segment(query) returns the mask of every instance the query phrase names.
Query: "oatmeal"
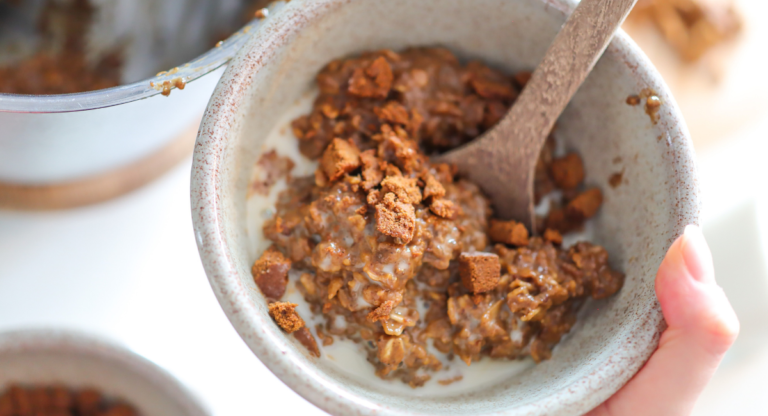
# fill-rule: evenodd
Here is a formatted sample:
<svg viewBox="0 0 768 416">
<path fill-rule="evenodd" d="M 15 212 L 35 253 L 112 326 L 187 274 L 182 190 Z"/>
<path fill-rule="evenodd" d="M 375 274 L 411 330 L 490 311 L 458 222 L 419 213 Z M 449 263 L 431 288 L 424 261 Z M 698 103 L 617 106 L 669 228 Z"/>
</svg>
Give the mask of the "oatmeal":
<svg viewBox="0 0 768 416">
<path fill-rule="evenodd" d="M 43 41 L 42 49 L 33 55 L 12 65 L 0 66 L 0 93 L 27 94 L 67 94 L 109 88 L 120 84 L 123 59 L 121 50 L 117 49 L 94 60 L 88 58 L 86 32 L 94 17 L 95 9 L 87 0 L 75 0 L 68 3 L 47 0 L 39 19 L 39 26 Z"/>
<path fill-rule="evenodd" d="M 263 224 L 264 236 L 274 244 L 253 265 L 254 280 L 270 303 L 270 313 L 281 328 L 301 341 L 313 355 L 321 354 L 315 338 L 293 304 L 281 301 L 290 279 L 322 323 L 313 328 L 324 346 L 332 345 L 335 339 L 349 339 L 365 346 L 368 360 L 380 378 L 399 379 L 415 388 L 422 385 L 455 356 L 468 364 L 484 358 L 514 360 L 529 356 L 538 362 L 549 358 L 552 349 L 575 323 L 578 308 L 586 298 L 606 298 L 620 289 L 624 276 L 610 267 L 605 249 L 583 241 L 569 248 L 561 247 L 564 233 L 577 230 L 600 210 L 602 191 L 584 186 L 584 165 L 576 153 L 555 157 L 553 139 L 548 141 L 537 164 L 536 196 L 540 199 L 558 189 L 560 197 L 550 197 L 549 214 L 540 219 L 544 234 L 531 236 L 522 223 L 495 220 L 490 203 L 478 186 L 457 176 L 454 167 L 430 162 L 429 155 L 464 144 L 493 126 L 511 106 L 530 74 L 507 75 L 476 62 L 463 65 L 448 50 L 422 47 L 401 52 L 381 51 L 329 63 L 316 78 L 320 92 L 309 114 L 296 119 L 292 126 L 302 154 L 319 162 L 314 176 L 289 176 L 287 189 L 279 194 L 272 217 Z"/>
</svg>

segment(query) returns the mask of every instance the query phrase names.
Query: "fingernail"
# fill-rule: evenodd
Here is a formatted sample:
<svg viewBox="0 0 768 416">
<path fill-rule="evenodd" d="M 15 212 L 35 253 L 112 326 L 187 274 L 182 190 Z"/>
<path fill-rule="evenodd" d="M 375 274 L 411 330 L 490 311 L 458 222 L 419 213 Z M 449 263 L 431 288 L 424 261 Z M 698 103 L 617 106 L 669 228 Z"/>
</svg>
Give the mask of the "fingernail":
<svg viewBox="0 0 768 416">
<path fill-rule="evenodd" d="M 715 283 L 714 267 L 711 252 L 702 232 L 698 226 L 692 224 L 685 227 L 682 245 L 682 254 L 687 268 L 693 278 L 702 283 Z"/>
</svg>

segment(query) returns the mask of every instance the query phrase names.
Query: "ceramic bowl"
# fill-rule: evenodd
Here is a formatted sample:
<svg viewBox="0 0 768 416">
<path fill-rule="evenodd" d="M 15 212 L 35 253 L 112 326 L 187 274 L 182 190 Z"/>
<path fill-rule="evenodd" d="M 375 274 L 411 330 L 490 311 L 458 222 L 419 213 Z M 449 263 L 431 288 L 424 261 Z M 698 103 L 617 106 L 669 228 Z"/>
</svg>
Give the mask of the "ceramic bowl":
<svg viewBox="0 0 768 416">
<path fill-rule="evenodd" d="M 191 152 L 196 127 L 225 65 L 245 43 L 249 32 L 259 27 L 260 21 L 255 19 L 236 31 L 245 0 L 179 0 L 175 1 L 139 0 L 108 0 L 93 2 L 95 19 L 89 30 L 88 45 L 94 55 L 104 49 L 124 46 L 122 70 L 124 84 L 111 88 L 73 94 L 41 95 L 0 94 L 0 207 L 31 209 L 61 208 L 96 202 L 133 189 L 160 175 Z M 4 7 L 7 2 L 0 2 L 0 62 L 15 51 L 24 50 L 24 41 L 17 45 L 14 41 L 36 38 L 25 32 L 21 35 L 12 30 L 17 26 L 26 30 L 27 20 L 36 21 L 43 2 L 35 1 Z M 183 91 L 173 88 L 169 97 L 161 95 L 162 85 L 178 78 L 187 83 Z M 58 198 L 51 194 L 51 187 L 65 187 L 61 192 L 71 194 Z M 233 34 L 214 47 L 212 40 L 228 31 Z M 72 187 L 84 195 L 72 196 Z M 105 182 L 93 182 L 106 177 Z"/>
<path fill-rule="evenodd" d="M 93 387 L 99 390 L 107 396 L 125 401 L 133 406 L 142 416 L 209 416 L 209 412 L 203 409 L 196 399 L 170 375 L 142 357 L 109 343 L 79 333 L 53 330 L 25 330 L 0 333 L 0 391 L 5 390 L 9 384 L 31 385 L 38 384 L 60 384 L 75 388 Z"/>
<path fill-rule="evenodd" d="M 269 17 L 238 54 L 221 79 L 208 106 L 197 139 L 191 183 L 192 216 L 200 254 L 213 289 L 229 319 L 253 352 L 283 381 L 306 399 L 332 414 L 388 415 L 393 414 L 422 415 L 573 415 L 582 414 L 611 396 L 636 373 L 656 347 L 665 325 L 654 291 L 654 276 L 667 248 L 689 223 L 698 223 L 699 203 L 692 146 L 678 108 L 655 68 L 623 32 L 619 32 L 559 120 L 557 135 L 566 148 L 579 152 L 586 163 L 586 183 L 602 187 L 606 201 L 594 221 L 594 241 L 608 249 L 614 267 L 627 273 L 624 288 L 608 301 L 583 308 L 577 325 L 555 350 L 552 358 L 482 390 L 471 386 L 450 395 L 395 393 L 378 389 L 372 373 L 355 378 L 323 359 L 315 359 L 276 326 L 267 313 L 267 304 L 253 281 L 249 268 L 258 256 L 258 237 L 248 232 L 247 187 L 254 164 L 264 149 L 263 141 L 283 113 L 312 86 L 315 74 L 331 59 L 381 47 L 399 50 L 409 46 L 443 45 L 465 59 L 479 59 L 509 72 L 535 67 L 576 2 L 571 0 L 338 0 L 292 1 L 280 12 Z M 641 106 L 627 105 L 627 96 L 653 90 L 663 103 L 655 120 Z"/>
</svg>

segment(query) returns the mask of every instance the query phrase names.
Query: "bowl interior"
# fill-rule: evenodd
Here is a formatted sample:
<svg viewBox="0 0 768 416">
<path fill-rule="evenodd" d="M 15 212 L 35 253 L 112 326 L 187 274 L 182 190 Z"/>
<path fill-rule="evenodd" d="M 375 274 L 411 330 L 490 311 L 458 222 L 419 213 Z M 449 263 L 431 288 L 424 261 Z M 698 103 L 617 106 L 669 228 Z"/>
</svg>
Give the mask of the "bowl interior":
<svg viewBox="0 0 768 416">
<path fill-rule="evenodd" d="M 132 405 L 141 414 L 147 416 L 203 416 L 209 414 L 200 408 L 196 401 L 171 377 L 148 361 L 114 346 L 76 334 L 50 331 L 26 331 L 0 334 L 0 392 L 6 389 L 10 383 L 25 385 L 44 385 L 59 384 L 74 388 L 95 388 L 108 397 L 122 400 Z"/>
<path fill-rule="evenodd" d="M 586 304 L 576 327 L 556 348 L 552 359 L 488 386 L 467 385 L 448 396 L 439 394 L 400 393 L 378 389 L 372 370 L 364 376 L 353 376 L 327 360 L 310 358 L 302 347 L 281 332 L 267 314 L 265 300 L 253 282 L 249 268 L 264 246 L 257 228 L 246 229 L 246 224 L 260 222 L 249 217 L 246 193 L 254 164 L 262 152 L 269 149 L 263 141 L 294 103 L 311 89 L 316 74 L 329 60 L 368 50 L 387 48 L 398 50 L 411 46 L 446 46 L 463 59 L 478 59 L 508 72 L 535 68 L 574 3 L 566 0 L 450 0 L 410 2 L 406 0 L 297 1 L 267 20 L 226 71 L 210 103 L 198 139 L 192 185 L 193 215 L 204 264 L 214 289 L 231 321 L 260 359 L 286 383 L 320 407 L 331 412 L 368 412 L 420 414 L 581 414 L 610 396 L 638 370 L 655 347 L 664 323 L 653 291 L 654 274 L 667 248 L 687 223 L 697 222 L 698 203 L 691 147 L 686 129 L 673 100 L 654 69 L 623 33 L 619 33 L 560 119 L 556 135 L 566 148 L 580 153 L 586 165 L 586 183 L 601 187 L 606 201 L 593 222 L 595 242 L 607 247 L 614 267 L 626 273 L 625 287 L 608 301 Z M 639 106 L 626 105 L 627 96 L 651 89 L 663 100 L 657 123 Z M 618 186 L 609 186 L 609 179 L 617 173 L 623 178 Z"/>
</svg>

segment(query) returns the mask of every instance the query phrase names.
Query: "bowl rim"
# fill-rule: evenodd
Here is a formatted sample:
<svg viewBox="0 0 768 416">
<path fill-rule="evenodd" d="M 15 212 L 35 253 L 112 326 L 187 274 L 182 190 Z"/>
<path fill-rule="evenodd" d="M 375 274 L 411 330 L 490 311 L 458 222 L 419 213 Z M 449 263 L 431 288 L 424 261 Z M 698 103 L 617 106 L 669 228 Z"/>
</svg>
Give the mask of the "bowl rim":
<svg viewBox="0 0 768 416">
<path fill-rule="evenodd" d="M 190 416 L 203 416 L 211 414 L 196 396 L 175 377 L 155 363 L 131 350 L 103 337 L 71 329 L 38 327 L 34 328 L 14 329 L 0 332 L 0 355 L 10 353 L 42 352 L 59 353 L 74 353 L 99 359 L 114 366 L 122 371 L 129 371 L 162 391 L 163 395 L 174 402 Z"/>
<path fill-rule="evenodd" d="M 227 225 L 220 209 L 223 187 L 220 183 L 224 169 L 218 169 L 222 164 L 230 129 L 237 125 L 236 116 L 240 103 L 250 87 L 250 74 L 262 67 L 274 52 L 270 50 L 312 18 L 305 16 L 323 12 L 324 6 L 345 0 L 324 0 L 313 2 L 299 0 L 289 3 L 279 17 L 281 24 L 271 22 L 265 26 L 267 48 L 260 50 L 256 37 L 252 38 L 232 61 L 219 82 L 206 110 L 197 139 L 193 161 L 190 192 L 193 224 L 198 248 L 205 271 L 216 297 L 231 323 L 249 347 L 264 364 L 288 386 L 313 404 L 332 414 L 426 414 L 410 410 L 396 409 L 362 398 L 346 387 L 333 382 L 316 367 L 305 363 L 280 348 L 273 334 L 262 328 L 268 322 L 260 317 L 254 304 L 247 297 L 226 239 Z M 667 327 L 659 305 L 655 298 L 643 305 L 642 316 L 628 326 L 632 334 L 646 335 L 641 345 L 636 338 L 625 340 L 623 346 L 633 345 L 627 353 L 622 347 L 609 354 L 605 361 L 623 364 L 607 366 L 580 378 L 550 395 L 545 406 L 534 403 L 513 410 L 503 409 L 489 414 L 540 415 L 568 415 L 585 413 L 606 400 L 634 376 L 655 350 L 661 333 Z M 680 110 L 661 76 L 642 50 L 620 29 L 607 49 L 618 53 L 626 65 L 652 85 L 669 109 L 669 114 L 661 114 L 660 125 L 671 124 L 679 130 L 680 139 L 670 143 L 677 157 L 671 163 L 676 167 L 675 171 L 691 182 L 689 187 L 680 186 L 678 198 L 682 206 L 693 209 L 679 210 L 675 231 L 679 235 L 687 224 L 698 223 L 699 202 L 693 147 Z M 577 0 L 536 0 L 569 14 L 575 7 Z"/>
<path fill-rule="evenodd" d="M 164 82 L 168 81 L 171 85 L 171 89 L 176 89 L 173 81 L 180 78 L 186 85 L 226 65 L 249 40 L 251 32 L 257 30 L 262 24 L 262 20 L 257 18 L 252 20 L 230 36 L 196 58 L 166 71 L 161 71 L 153 77 L 109 88 L 69 94 L 37 95 L 0 93 L 0 113 L 61 113 L 85 111 L 111 107 L 149 98 L 162 93 Z M 269 13 L 276 13 L 282 6 L 282 1 L 277 1 L 269 5 Z"/>
</svg>

